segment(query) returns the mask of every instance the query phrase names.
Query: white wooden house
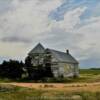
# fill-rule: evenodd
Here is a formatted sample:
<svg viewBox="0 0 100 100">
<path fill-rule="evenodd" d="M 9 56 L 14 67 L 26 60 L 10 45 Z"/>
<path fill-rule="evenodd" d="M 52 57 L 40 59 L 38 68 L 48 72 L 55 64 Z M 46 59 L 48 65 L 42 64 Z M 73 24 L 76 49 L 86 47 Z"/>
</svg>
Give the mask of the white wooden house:
<svg viewBox="0 0 100 100">
<path fill-rule="evenodd" d="M 33 66 L 36 66 L 41 65 L 45 67 L 49 67 L 47 66 L 51 67 L 51 69 L 53 73 L 54 77 L 68 77 L 79 76 L 79 62 L 73 57 L 72 56 L 69 52 L 69 50 L 66 50 L 66 52 L 63 52 L 47 48 L 44 48 L 39 42 L 39 44 L 34 47 L 36 48 L 34 48 L 29 52 L 28 56 L 31 57 L 31 62 Z"/>
</svg>

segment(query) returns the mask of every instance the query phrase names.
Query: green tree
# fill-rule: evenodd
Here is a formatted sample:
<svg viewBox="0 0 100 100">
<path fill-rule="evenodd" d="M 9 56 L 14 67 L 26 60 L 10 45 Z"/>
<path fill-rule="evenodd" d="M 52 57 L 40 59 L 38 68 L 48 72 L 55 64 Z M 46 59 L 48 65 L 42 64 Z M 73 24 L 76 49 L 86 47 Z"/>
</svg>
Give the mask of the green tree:
<svg viewBox="0 0 100 100">
<path fill-rule="evenodd" d="M 29 77 L 27 78 L 34 80 L 40 80 L 47 77 L 53 77 L 53 75 L 51 69 L 51 65 L 50 64 L 46 64 L 44 67 L 43 65 L 33 66 L 31 63 L 31 59 L 32 61 L 31 57 L 28 56 L 25 60 L 25 63 L 26 67 Z"/>
<path fill-rule="evenodd" d="M 5 77 L 13 79 L 16 79 L 21 78 L 23 73 L 24 73 L 23 69 L 24 67 L 24 63 L 22 62 L 17 61 L 13 60 L 8 60 L 10 61 L 4 61 L 0 66 L 0 75 L 1 77 Z"/>
</svg>

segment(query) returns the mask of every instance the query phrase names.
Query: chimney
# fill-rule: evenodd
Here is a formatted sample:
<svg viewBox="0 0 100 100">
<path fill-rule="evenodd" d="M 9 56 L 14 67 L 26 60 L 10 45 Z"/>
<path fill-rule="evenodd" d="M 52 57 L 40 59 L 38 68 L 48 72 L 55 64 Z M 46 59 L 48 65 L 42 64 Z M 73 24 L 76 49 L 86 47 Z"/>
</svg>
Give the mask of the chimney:
<svg viewBox="0 0 100 100">
<path fill-rule="evenodd" d="M 69 54 L 69 50 L 67 48 L 66 53 Z"/>
</svg>

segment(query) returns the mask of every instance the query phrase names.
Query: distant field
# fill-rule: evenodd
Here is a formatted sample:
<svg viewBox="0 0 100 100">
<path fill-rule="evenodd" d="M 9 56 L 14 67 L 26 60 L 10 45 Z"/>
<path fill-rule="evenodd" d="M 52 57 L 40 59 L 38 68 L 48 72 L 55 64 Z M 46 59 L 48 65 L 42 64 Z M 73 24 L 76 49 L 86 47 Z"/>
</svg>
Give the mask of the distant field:
<svg viewBox="0 0 100 100">
<path fill-rule="evenodd" d="M 84 82 L 100 82 L 100 69 L 80 69 L 80 77 L 78 81 L 82 80 L 80 81 Z"/>
<path fill-rule="evenodd" d="M 82 75 L 87 74 L 96 75 L 100 75 L 100 69 L 80 69 L 80 74 Z"/>
</svg>

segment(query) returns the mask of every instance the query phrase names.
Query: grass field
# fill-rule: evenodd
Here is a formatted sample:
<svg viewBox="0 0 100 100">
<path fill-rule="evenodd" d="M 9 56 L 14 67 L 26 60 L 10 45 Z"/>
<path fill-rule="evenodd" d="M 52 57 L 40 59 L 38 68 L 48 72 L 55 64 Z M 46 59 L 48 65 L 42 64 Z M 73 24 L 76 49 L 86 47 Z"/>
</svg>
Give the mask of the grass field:
<svg viewBox="0 0 100 100">
<path fill-rule="evenodd" d="M 81 69 L 80 72 L 80 76 L 79 78 L 71 79 L 67 79 L 67 82 L 66 79 L 64 83 L 25 83 L 13 82 L 12 80 L 4 79 L 0 79 L 0 100 L 100 100 L 100 70 L 92 69 Z"/>
<path fill-rule="evenodd" d="M 50 89 L 52 90 L 46 89 L 33 89 L 20 87 L 9 85 L 5 84 L 7 85 L 0 85 L 0 100 L 100 100 L 100 91 L 91 92 L 89 91 L 73 91 L 61 90 L 57 91 L 59 90 L 54 90 Z"/>
<path fill-rule="evenodd" d="M 99 75 L 100 73 L 100 69 L 80 69 L 80 73 L 81 75 L 88 74 L 95 75 Z"/>
<path fill-rule="evenodd" d="M 79 81 L 84 82 L 100 82 L 100 69 L 81 69 L 80 72 L 80 76 Z"/>
</svg>

